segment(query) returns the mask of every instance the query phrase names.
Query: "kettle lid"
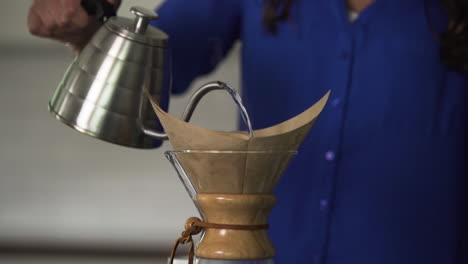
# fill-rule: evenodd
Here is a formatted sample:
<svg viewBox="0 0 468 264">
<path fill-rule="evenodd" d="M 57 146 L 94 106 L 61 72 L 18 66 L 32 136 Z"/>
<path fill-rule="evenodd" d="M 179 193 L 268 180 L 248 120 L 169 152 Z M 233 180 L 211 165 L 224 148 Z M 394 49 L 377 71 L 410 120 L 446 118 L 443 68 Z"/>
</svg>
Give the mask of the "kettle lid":
<svg viewBox="0 0 468 264">
<path fill-rule="evenodd" d="M 104 25 L 107 29 L 127 39 L 138 42 L 145 45 L 154 46 L 164 48 L 168 46 L 168 35 L 161 30 L 149 25 L 149 22 L 158 18 L 159 16 L 151 10 L 141 7 L 133 7 L 129 10 L 136 16 L 134 20 L 128 18 L 118 17 L 112 17 L 108 19 Z"/>
</svg>

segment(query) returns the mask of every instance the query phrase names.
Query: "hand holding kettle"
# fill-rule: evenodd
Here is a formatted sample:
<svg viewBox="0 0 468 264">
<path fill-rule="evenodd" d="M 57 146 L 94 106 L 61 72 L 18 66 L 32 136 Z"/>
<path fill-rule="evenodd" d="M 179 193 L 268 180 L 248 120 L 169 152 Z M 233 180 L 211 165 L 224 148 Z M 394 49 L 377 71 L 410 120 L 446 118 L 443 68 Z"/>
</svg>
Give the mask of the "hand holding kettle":
<svg viewBox="0 0 468 264">
<path fill-rule="evenodd" d="M 28 25 L 29 31 L 34 35 L 54 39 L 65 43 L 77 51 L 81 50 L 101 25 L 104 18 L 110 16 L 115 15 L 115 11 L 120 4 L 120 0 L 34 0 L 28 15 Z"/>
</svg>

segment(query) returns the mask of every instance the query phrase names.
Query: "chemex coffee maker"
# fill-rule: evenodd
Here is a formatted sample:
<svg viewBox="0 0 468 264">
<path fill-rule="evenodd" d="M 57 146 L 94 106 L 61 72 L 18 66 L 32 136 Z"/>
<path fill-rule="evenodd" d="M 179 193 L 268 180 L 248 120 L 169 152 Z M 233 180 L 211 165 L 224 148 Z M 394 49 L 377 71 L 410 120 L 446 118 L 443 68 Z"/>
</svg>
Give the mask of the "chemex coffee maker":
<svg viewBox="0 0 468 264">
<path fill-rule="evenodd" d="M 181 237 L 176 242 L 169 261 L 172 263 L 179 244 L 190 244 L 187 262 L 203 264 L 271 264 L 275 255 L 275 250 L 267 234 L 269 213 L 276 199 L 272 192 L 275 185 L 325 105 L 328 98 L 328 93 L 317 103 L 297 116 L 275 126 L 253 131 L 246 111 L 237 92 L 221 82 L 212 82 L 202 86 L 192 96 L 180 120 L 167 113 L 171 81 L 170 58 L 168 50 L 168 35 L 155 27 L 149 26 L 149 22 L 158 17 L 153 11 L 133 6 L 134 19 L 112 16 L 107 20 L 68 68 L 49 104 L 50 111 L 57 119 L 83 133 L 119 145 L 144 149 L 160 147 L 162 140 L 169 139 L 174 149 L 166 152 L 166 156 L 173 165 L 192 199 L 199 210 L 201 218 L 193 217 L 188 219 Z M 195 107 L 204 95 L 212 90 L 223 90 L 228 92 L 238 104 L 249 131 L 224 132 L 211 130 L 188 123 Z M 193 241 L 193 236 L 202 232 L 199 242 Z"/>
</svg>

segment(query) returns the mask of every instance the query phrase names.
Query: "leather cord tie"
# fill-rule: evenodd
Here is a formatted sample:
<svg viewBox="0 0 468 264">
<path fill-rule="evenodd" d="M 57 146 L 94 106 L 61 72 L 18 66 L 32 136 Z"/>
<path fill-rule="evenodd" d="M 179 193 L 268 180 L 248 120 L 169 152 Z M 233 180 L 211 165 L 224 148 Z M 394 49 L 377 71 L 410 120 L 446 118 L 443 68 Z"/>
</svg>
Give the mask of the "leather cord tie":
<svg viewBox="0 0 468 264">
<path fill-rule="evenodd" d="M 209 223 L 201 221 L 198 217 L 192 217 L 186 220 L 185 227 L 185 231 L 182 232 L 181 237 L 176 240 L 172 250 L 169 263 L 172 264 L 179 244 L 185 244 L 190 243 L 188 264 L 193 264 L 194 254 L 194 243 L 191 235 L 196 235 L 200 233 L 203 228 L 225 229 L 236 230 L 257 230 L 268 229 L 268 224 L 254 225 L 243 225 L 221 224 Z"/>
</svg>

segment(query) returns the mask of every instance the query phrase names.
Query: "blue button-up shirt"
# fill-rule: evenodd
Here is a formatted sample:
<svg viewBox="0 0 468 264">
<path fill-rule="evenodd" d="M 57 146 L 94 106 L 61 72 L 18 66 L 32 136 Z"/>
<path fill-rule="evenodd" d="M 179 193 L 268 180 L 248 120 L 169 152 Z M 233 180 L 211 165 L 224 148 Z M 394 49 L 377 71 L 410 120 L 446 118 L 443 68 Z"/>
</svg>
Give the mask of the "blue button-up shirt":
<svg viewBox="0 0 468 264">
<path fill-rule="evenodd" d="M 427 17 L 422 0 L 378 0 L 360 14 L 354 23 L 349 22 L 344 0 L 309 0 L 295 1 L 289 21 L 280 24 L 276 35 L 266 33 L 261 24 L 262 0 L 169 0 L 158 12 L 162 16 L 155 24 L 170 34 L 174 61 L 174 92 L 182 92 L 196 76 L 210 72 L 237 39 L 242 40 L 242 92 L 255 128 L 270 126 L 295 116 L 313 104 L 328 90 L 332 90 L 330 101 L 303 144 L 294 160 L 276 188 L 278 202 L 271 215 L 271 237 L 277 249 L 276 263 L 381 264 L 433 264 L 468 263 L 467 187 L 468 115 L 468 80 L 466 75 L 450 71 L 439 60 L 439 45 L 435 32 L 444 28 L 448 20 L 434 0 L 427 0 Z"/>
</svg>

